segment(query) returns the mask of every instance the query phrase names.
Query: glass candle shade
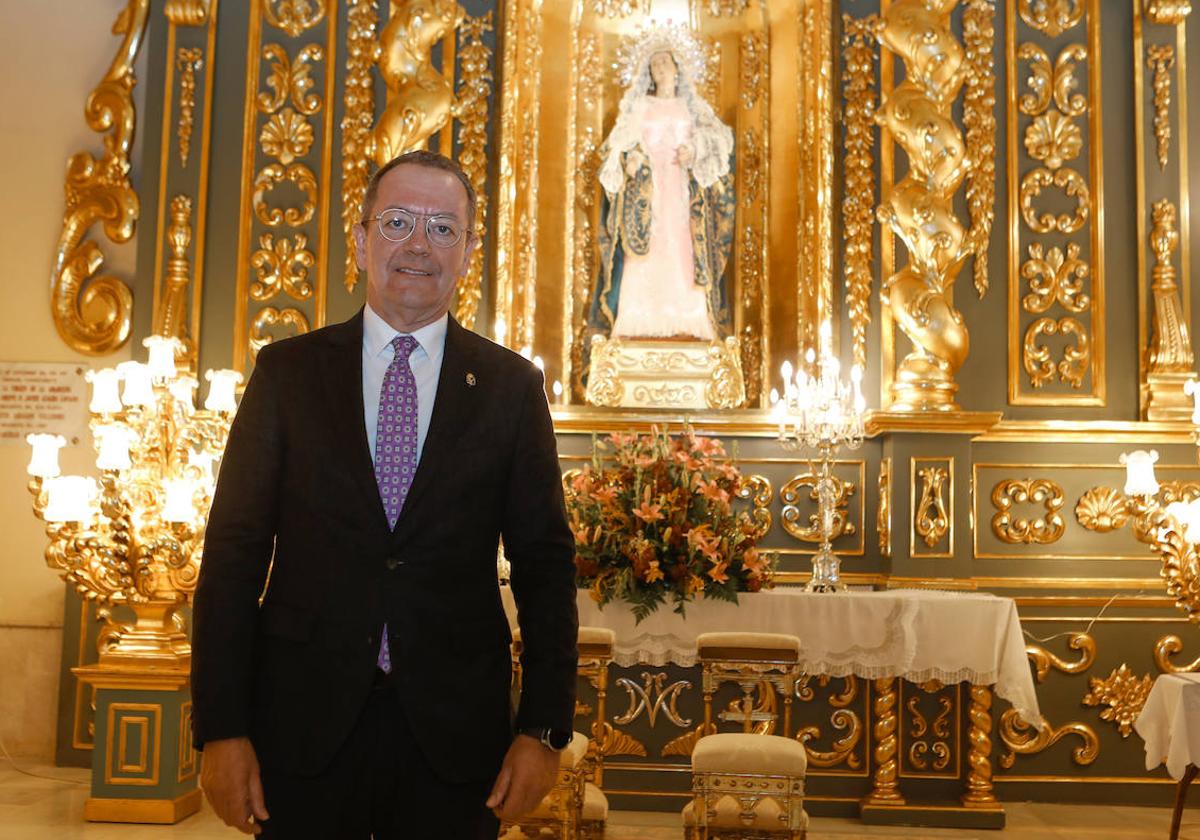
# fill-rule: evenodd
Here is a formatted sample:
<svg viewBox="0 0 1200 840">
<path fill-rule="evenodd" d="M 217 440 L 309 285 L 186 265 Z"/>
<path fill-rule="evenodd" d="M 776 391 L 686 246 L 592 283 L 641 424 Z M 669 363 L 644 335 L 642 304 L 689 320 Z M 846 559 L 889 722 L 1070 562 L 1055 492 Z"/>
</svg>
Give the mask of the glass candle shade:
<svg viewBox="0 0 1200 840">
<path fill-rule="evenodd" d="M 98 453 L 96 463 L 100 470 L 127 470 L 131 468 L 130 449 L 136 438 L 136 433 L 130 428 L 122 424 L 107 424 L 96 427 L 95 434 Z"/>
<path fill-rule="evenodd" d="M 135 361 L 127 361 L 118 365 L 117 370 L 124 381 L 124 387 L 121 399 L 126 406 L 151 407 L 155 404 L 155 399 L 150 368 L 146 365 Z"/>
<path fill-rule="evenodd" d="M 1158 459 L 1158 454 L 1156 450 L 1136 450 L 1132 452 L 1121 454 L 1118 461 L 1126 467 L 1126 482 L 1123 490 L 1127 496 L 1152 496 L 1158 492 L 1159 486 L 1154 473 L 1154 464 Z"/>
<path fill-rule="evenodd" d="M 60 476 L 47 480 L 47 504 L 42 517 L 49 522 L 88 522 L 92 517 L 93 502 L 98 491 L 94 479 L 81 476 Z"/>
<path fill-rule="evenodd" d="M 158 335 L 152 335 L 143 340 L 143 346 L 149 350 L 148 366 L 152 380 L 159 382 L 166 382 L 174 378 L 177 372 L 175 359 L 177 352 L 183 350 L 183 344 L 176 338 Z"/>
<path fill-rule="evenodd" d="M 119 385 L 120 375 L 114 367 L 97 370 L 90 370 L 85 373 L 85 380 L 92 385 L 92 394 L 89 406 L 89 412 L 96 414 L 112 414 L 123 410 L 119 394 Z"/>
<path fill-rule="evenodd" d="M 243 378 L 241 374 L 232 370 L 210 370 L 205 373 L 205 379 L 210 383 L 208 394 L 205 401 L 205 409 L 225 413 L 232 413 L 236 411 L 236 386 L 242 382 Z"/>
<path fill-rule="evenodd" d="M 27 442 L 31 447 L 31 458 L 27 468 L 28 475 L 45 479 L 60 475 L 59 456 L 59 450 L 67 443 L 62 435 L 42 434 L 30 434 L 25 437 Z"/>
</svg>

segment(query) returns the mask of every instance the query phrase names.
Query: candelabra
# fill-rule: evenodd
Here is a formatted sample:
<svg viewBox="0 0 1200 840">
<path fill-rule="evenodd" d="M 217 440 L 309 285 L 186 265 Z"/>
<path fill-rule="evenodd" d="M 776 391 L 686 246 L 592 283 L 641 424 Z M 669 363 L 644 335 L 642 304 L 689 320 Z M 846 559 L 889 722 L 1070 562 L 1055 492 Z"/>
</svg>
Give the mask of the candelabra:
<svg viewBox="0 0 1200 840">
<path fill-rule="evenodd" d="M 1157 450 L 1139 450 L 1120 455 L 1120 462 L 1126 467 L 1127 475 L 1124 491 L 1132 518 L 1133 533 L 1138 540 L 1148 545 L 1162 560 L 1161 574 L 1165 581 L 1167 591 L 1192 622 L 1200 624 L 1200 574 L 1198 548 L 1200 541 L 1200 491 L 1195 484 L 1169 482 L 1160 485 L 1154 474 L 1154 464 L 1158 458 Z"/>
<path fill-rule="evenodd" d="M 221 458 L 236 405 L 235 390 L 242 377 L 237 371 L 208 371 L 209 391 L 203 410 L 194 406 L 197 379 L 176 369 L 175 358 L 184 348 L 178 339 L 152 335 L 143 342 L 150 352 L 148 365 L 133 361 L 85 374 L 92 388 L 89 412 L 100 478 L 60 475 L 58 454 L 66 439 L 57 435 L 35 434 L 27 438 L 33 449 L 28 471 L 35 515 L 45 521 L 50 542 L 44 558 L 87 599 L 128 605 L 137 621 L 108 633 L 100 658 L 101 666 L 184 669 L 191 649 L 176 611 L 195 591 L 204 533 L 214 485 L 214 464 Z"/>
<path fill-rule="evenodd" d="M 794 372 L 790 361 L 782 364 L 784 394 L 771 393 L 780 444 L 789 451 L 808 450 L 817 456 L 809 458 L 810 470 L 815 478 L 815 491 L 818 508 L 816 519 L 820 535 L 820 545 L 812 560 L 813 575 L 806 589 L 817 592 L 837 591 L 845 588 L 840 579 L 840 559 L 832 550 L 839 485 L 832 473 L 833 457 L 842 446 L 853 451 L 861 445 L 864 437 L 863 418 L 865 403 L 861 390 L 862 369 L 856 365 L 851 368 L 850 382 L 839 379 L 840 363 L 831 348 L 831 328 L 829 322 L 823 322 L 820 329 L 820 357 L 811 348 L 807 351 L 803 366 Z"/>
</svg>

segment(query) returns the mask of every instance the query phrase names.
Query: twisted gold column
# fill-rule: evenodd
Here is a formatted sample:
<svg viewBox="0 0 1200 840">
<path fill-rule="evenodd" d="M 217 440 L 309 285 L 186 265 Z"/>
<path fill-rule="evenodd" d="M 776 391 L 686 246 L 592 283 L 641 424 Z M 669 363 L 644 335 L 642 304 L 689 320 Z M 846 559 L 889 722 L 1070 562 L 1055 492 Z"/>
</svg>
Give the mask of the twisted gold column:
<svg viewBox="0 0 1200 840">
<path fill-rule="evenodd" d="M 896 733 L 898 722 L 896 711 L 898 699 L 896 689 L 896 678 L 888 677 L 874 680 L 875 697 L 873 707 L 874 719 L 874 759 L 875 763 L 874 788 L 863 801 L 864 805 L 902 805 L 906 802 L 897 788 L 898 768 L 896 759 L 897 749 Z"/>
<path fill-rule="evenodd" d="M 968 763 L 969 767 L 966 782 L 966 791 L 961 799 L 964 806 L 971 808 L 996 809 L 1001 808 L 993 793 L 991 758 L 992 744 L 990 736 L 992 726 L 991 712 L 992 694 L 990 686 L 971 685 L 968 715 L 970 722 Z"/>
<path fill-rule="evenodd" d="M 882 294 L 898 324 L 915 349 L 900 362 L 892 387 L 894 411 L 957 411 L 955 373 L 968 355 L 969 337 L 961 315 L 952 304 L 952 285 L 974 247 L 962 223 L 954 216 L 953 197 L 967 175 L 978 163 L 968 157 L 963 135 L 952 119 L 951 108 L 968 74 L 963 48 L 950 31 L 950 15 L 958 0 L 898 0 L 884 13 L 878 36 L 883 45 L 903 59 L 907 78 L 894 90 L 875 118 L 905 151 L 910 165 L 907 176 L 890 190 L 876 216 L 906 245 L 910 263 L 885 281 Z"/>
</svg>

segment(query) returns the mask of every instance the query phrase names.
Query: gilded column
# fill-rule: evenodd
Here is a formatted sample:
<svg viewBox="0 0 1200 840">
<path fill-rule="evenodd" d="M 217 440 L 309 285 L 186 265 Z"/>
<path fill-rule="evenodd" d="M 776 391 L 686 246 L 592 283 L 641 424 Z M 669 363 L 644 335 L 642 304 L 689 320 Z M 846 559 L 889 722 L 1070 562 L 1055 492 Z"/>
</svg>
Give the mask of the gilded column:
<svg viewBox="0 0 1200 840">
<path fill-rule="evenodd" d="M 907 77 L 890 95 L 876 118 L 908 154 L 909 174 L 886 195 L 877 215 L 906 244 L 910 263 L 884 281 L 883 294 L 897 324 L 913 344 L 913 351 L 900 362 L 892 387 L 893 409 L 900 412 L 957 411 L 955 374 L 968 354 L 969 338 L 962 316 L 952 304 L 952 286 L 974 246 L 961 222 L 954 216 L 953 196 L 975 164 L 968 156 L 962 133 L 951 118 L 952 106 L 967 76 L 964 49 L 950 30 L 950 15 L 958 1 L 897 0 L 883 15 L 879 36 L 881 43 L 904 60 Z"/>
<path fill-rule="evenodd" d="M 875 697 L 873 706 L 874 720 L 874 752 L 873 757 L 875 762 L 874 787 L 870 794 L 863 800 L 863 805 L 876 806 L 904 805 L 905 801 L 897 787 L 898 768 L 896 759 L 898 744 L 896 734 L 898 723 L 896 708 L 897 703 L 896 678 L 889 677 L 874 680 Z"/>
<path fill-rule="evenodd" d="M 992 743 L 991 739 L 992 719 L 990 712 L 992 693 L 990 686 L 971 685 L 968 715 L 970 726 L 968 737 L 969 746 L 966 790 L 961 800 L 966 807 L 981 809 L 1000 809 L 999 805 L 993 793 L 991 759 Z"/>
<path fill-rule="evenodd" d="M 1183 390 L 1184 382 L 1195 378 L 1194 359 L 1187 319 L 1181 301 L 1172 257 L 1179 244 L 1176 207 L 1169 199 L 1161 199 L 1154 203 L 1152 211 L 1153 230 L 1150 235 L 1150 242 L 1156 261 L 1152 274 L 1151 293 L 1153 297 L 1153 306 L 1150 343 L 1147 349 L 1147 379 L 1148 397 L 1147 420 L 1191 420 L 1192 400 Z"/>
</svg>

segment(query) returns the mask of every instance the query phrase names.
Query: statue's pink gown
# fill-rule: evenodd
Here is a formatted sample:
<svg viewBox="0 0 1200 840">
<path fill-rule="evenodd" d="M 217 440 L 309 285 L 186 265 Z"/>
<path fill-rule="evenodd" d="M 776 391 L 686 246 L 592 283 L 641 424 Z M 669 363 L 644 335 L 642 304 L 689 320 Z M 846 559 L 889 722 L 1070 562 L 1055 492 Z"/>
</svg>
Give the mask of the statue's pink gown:
<svg viewBox="0 0 1200 840">
<path fill-rule="evenodd" d="M 652 177 L 651 223 L 648 252 L 642 256 L 625 251 L 617 314 L 612 333 L 614 337 L 644 337 L 693 336 L 707 340 L 713 338 L 713 331 L 708 315 L 705 289 L 695 284 L 690 220 L 689 173 L 676 162 L 676 149 L 691 141 L 692 119 L 682 98 L 646 98 L 641 123 L 641 148 L 649 158 Z"/>
</svg>

